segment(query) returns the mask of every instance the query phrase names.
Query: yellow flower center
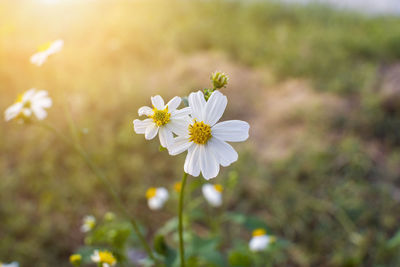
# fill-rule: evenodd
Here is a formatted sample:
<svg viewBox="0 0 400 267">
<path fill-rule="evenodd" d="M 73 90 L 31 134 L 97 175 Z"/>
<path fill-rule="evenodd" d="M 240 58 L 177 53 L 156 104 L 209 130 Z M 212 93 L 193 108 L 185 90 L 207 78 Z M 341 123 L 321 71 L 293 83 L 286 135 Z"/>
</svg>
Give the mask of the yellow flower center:
<svg viewBox="0 0 400 267">
<path fill-rule="evenodd" d="M 15 102 L 16 103 L 22 103 L 23 101 L 24 94 L 19 94 Z M 30 102 L 29 100 L 25 102 L 23 108 L 29 108 L 27 109 L 31 108 L 31 100 Z"/>
<path fill-rule="evenodd" d="M 203 122 L 204 121 L 199 122 L 195 121 L 193 124 L 189 125 L 189 133 L 190 137 L 189 140 L 194 142 L 194 143 L 203 145 L 207 143 L 210 138 L 212 137 L 211 132 L 211 127 Z"/>
<path fill-rule="evenodd" d="M 159 110 L 155 108 L 153 108 L 154 115 L 150 116 L 157 125 L 158 126 L 162 126 L 166 124 L 170 121 L 171 114 L 168 111 L 168 107 L 167 107 L 163 110 Z"/>
<path fill-rule="evenodd" d="M 181 190 L 182 185 L 181 182 L 176 182 L 174 185 L 174 190 L 179 193 Z"/>
<path fill-rule="evenodd" d="M 19 103 L 23 101 L 23 98 L 24 94 L 19 94 L 17 97 L 16 101 L 14 102 Z"/>
<path fill-rule="evenodd" d="M 87 220 L 85 223 L 87 226 L 88 227 L 91 229 L 93 229 L 95 227 L 96 223 L 94 220 Z"/>
<path fill-rule="evenodd" d="M 214 186 L 215 190 L 221 193 L 223 192 L 223 186 L 219 184 L 215 184 Z"/>
<path fill-rule="evenodd" d="M 39 46 L 38 48 L 38 52 L 43 52 L 47 50 L 51 47 L 52 43 L 53 42 L 49 42 L 45 43 Z"/>
<path fill-rule="evenodd" d="M 259 229 L 254 230 L 252 234 L 253 237 L 266 235 L 266 230 L 261 228 L 257 228 Z"/>
<path fill-rule="evenodd" d="M 151 198 L 155 197 L 157 189 L 153 187 L 149 188 L 146 192 L 146 197 L 147 199 L 151 199 Z"/>
<path fill-rule="evenodd" d="M 31 107 L 31 101 L 28 101 L 24 103 L 23 108 L 28 109 L 32 108 Z"/>
<path fill-rule="evenodd" d="M 112 253 L 107 251 L 100 251 L 99 254 L 100 262 L 102 263 L 106 263 L 112 265 L 116 263 L 116 260 Z"/>
</svg>

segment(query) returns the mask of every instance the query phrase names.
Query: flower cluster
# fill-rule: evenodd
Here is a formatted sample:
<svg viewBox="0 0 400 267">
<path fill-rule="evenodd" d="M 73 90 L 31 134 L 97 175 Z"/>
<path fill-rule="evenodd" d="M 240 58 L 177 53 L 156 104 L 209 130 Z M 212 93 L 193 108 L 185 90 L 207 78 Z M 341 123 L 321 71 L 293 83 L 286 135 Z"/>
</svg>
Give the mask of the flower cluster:
<svg viewBox="0 0 400 267">
<path fill-rule="evenodd" d="M 145 134 L 145 138 L 149 140 L 155 137 L 159 131 L 160 142 L 162 146 L 168 149 L 170 155 L 176 155 L 187 151 L 187 154 L 184 166 L 184 171 L 189 174 L 196 177 L 201 173 L 204 178 L 208 180 L 217 176 L 221 166 L 225 167 L 238 160 L 238 154 L 228 142 L 238 142 L 245 141 L 249 135 L 249 124 L 243 121 L 237 120 L 218 122 L 222 116 L 227 105 L 227 97 L 218 91 L 214 91 L 207 102 L 202 91 L 198 91 L 190 94 L 188 98 L 189 106 L 179 110 L 177 109 L 182 100 L 177 96 L 165 105 L 163 99 L 159 96 L 151 97 L 153 108 L 145 107 L 141 107 L 138 112 L 139 116 L 144 115 L 149 118 L 142 120 L 135 119 L 133 122 L 135 132 L 139 134 Z"/>
<path fill-rule="evenodd" d="M 18 96 L 18 97 L 14 104 L 7 108 L 5 112 L 5 120 L 9 121 L 14 119 L 21 123 L 30 121 L 33 115 L 39 120 L 44 120 L 47 116 L 46 110 L 52 106 L 52 99 L 48 96 L 48 92 L 44 90 L 38 90 L 33 88 Z M 46 61 L 49 56 L 58 52 L 63 48 L 64 41 L 60 39 L 41 45 L 38 49 L 37 53 L 33 54 L 30 59 L 31 63 L 40 66 Z"/>
<path fill-rule="evenodd" d="M 169 198 L 169 193 L 167 189 L 163 187 L 150 187 L 146 192 L 146 197 L 148 205 L 151 210 L 161 210 Z M 219 207 L 222 205 L 223 195 L 223 186 L 219 184 L 212 185 L 212 184 L 207 183 L 202 186 L 202 192 L 205 199 L 211 206 L 215 207 Z M 178 182 L 174 184 L 174 190 L 179 194 L 181 189 L 181 184 L 182 183 Z M 91 220 L 82 225 L 82 228 L 89 229 Z M 91 217 L 90 215 L 86 217 Z M 90 231 L 88 230 L 83 232 Z"/>
<path fill-rule="evenodd" d="M 218 71 L 211 76 L 213 88 L 190 93 L 188 97 L 187 107 L 179 108 L 183 101 L 180 97 L 176 96 L 166 103 L 161 96 L 157 95 L 151 98 L 152 107 L 146 106 L 140 107 L 138 111 L 139 116 L 146 116 L 143 120 L 136 119 L 133 121 L 134 131 L 138 134 L 144 134 L 146 140 L 154 139 L 158 135 L 161 147 L 166 148 L 171 156 L 187 152 L 183 168 L 184 174 L 182 181 L 174 184 L 173 188 L 179 195 L 179 215 L 178 222 L 181 264 L 184 265 L 183 225 L 182 221 L 184 189 L 188 173 L 195 177 L 202 175 L 207 181 L 218 176 L 221 166 L 226 167 L 238 160 L 238 152 L 228 143 L 233 142 L 241 142 L 248 139 L 250 126 L 247 122 L 239 120 L 220 121 L 228 104 L 228 98 L 218 90 L 225 87 L 229 79 L 227 75 Z M 104 220 L 97 222 L 95 217 L 91 215 L 85 216 L 80 231 L 86 234 L 85 243 L 92 245 L 93 240 L 103 244 L 105 240 L 114 246 L 107 246 L 113 253 L 107 250 L 94 250 L 91 256 L 83 254 L 72 254 L 69 259 L 72 265 L 79 266 L 91 261 L 101 267 L 109 267 L 117 265 L 117 257 L 122 265 L 124 258 L 123 253 L 116 248 L 124 248 L 132 229 L 141 241 L 149 259 L 155 263 L 156 259 L 152 254 L 152 249 L 148 246 L 144 237 L 140 237 L 140 232 L 137 228 L 135 221 L 131 218 L 130 222 L 133 227 L 117 226 L 114 221 L 115 215 L 109 212 L 104 216 Z M 16 120 L 20 122 L 27 122 L 35 117 L 39 120 L 45 119 L 47 115 L 46 109 L 52 107 L 52 101 L 45 90 L 37 90 L 33 88 L 18 97 L 15 103 L 5 111 L 5 121 Z M 146 192 L 147 204 L 151 210 L 160 210 L 169 199 L 169 191 L 164 187 L 150 187 Z M 202 194 L 211 207 L 222 207 L 224 187 L 220 184 L 213 184 L 206 182 L 201 187 Z M 253 231 L 252 237 L 248 245 L 250 251 L 259 252 L 267 249 L 269 245 L 275 241 L 275 237 L 267 235 L 266 231 L 260 228 Z M 42 47 L 39 52 L 31 57 L 31 62 L 39 66 L 43 64 L 49 56 L 61 50 L 63 43 L 61 39 Z M 0 267 L 18 267 L 18 262 L 9 264 L 0 264 Z M 160 245 L 160 251 L 164 251 L 165 246 Z M 108 226 L 104 229 L 102 221 Z"/>
</svg>

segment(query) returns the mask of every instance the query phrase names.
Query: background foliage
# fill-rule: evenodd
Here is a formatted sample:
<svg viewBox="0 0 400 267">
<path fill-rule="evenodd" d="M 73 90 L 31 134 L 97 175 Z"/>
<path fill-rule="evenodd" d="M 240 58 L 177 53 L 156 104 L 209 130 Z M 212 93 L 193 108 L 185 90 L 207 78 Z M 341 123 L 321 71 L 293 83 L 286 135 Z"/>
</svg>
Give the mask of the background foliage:
<svg viewBox="0 0 400 267">
<path fill-rule="evenodd" d="M 184 156 L 172 157 L 158 150 L 157 141 L 148 142 L 133 132 L 132 123 L 140 106 L 148 104 L 150 95 L 160 94 L 166 98 L 176 95 L 185 96 L 191 91 L 207 87 L 209 72 L 219 69 L 231 75 L 230 86 L 223 91 L 230 100 L 224 119 L 235 118 L 249 121 L 251 126 L 250 140 L 236 148 L 240 150 L 239 162 L 224 170 L 216 180 L 227 187 L 224 207 L 217 211 L 209 208 L 198 198 L 197 179 L 190 178 L 203 215 L 190 214 L 193 232 L 204 239 L 213 233 L 204 221 L 206 217 L 217 213 L 231 223 L 239 222 L 243 225 L 222 236 L 236 238 L 217 249 L 229 255 L 221 260 L 228 266 L 233 262 L 249 265 L 240 248 L 246 247 L 252 226 L 245 224 L 256 214 L 284 244 L 280 250 L 270 256 L 267 264 L 285 266 L 400 266 L 398 225 L 400 214 L 399 168 L 400 164 L 399 99 L 400 18 L 387 16 L 369 17 L 349 12 L 334 11 L 322 6 L 286 6 L 276 3 L 256 1 L 117 1 L 62 1 L 57 4 L 45 4 L 39 1 L 4 1 L 0 3 L 0 105 L 3 111 L 21 92 L 33 87 L 48 90 L 54 101 L 48 120 L 67 133 L 67 120 L 71 119 L 80 126 L 78 138 L 117 187 L 125 202 L 146 227 L 148 240 L 176 214 L 174 199 L 162 212 L 150 212 L 146 206 L 145 191 L 149 186 L 167 186 L 170 190 L 181 174 Z M 22 126 L 0 121 L 0 259 L 6 261 L 17 260 L 24 266 L 68 266 L 67 257 L 82 245 L 84 237 L 79 229 L 83 215 L 94 214 L 99 218 L 114 208 L 109 197 L 79 157 L 51 134 L 34 126 Z M 29 64 L 29 58 L 39 44 L 59 38 L 65 39 L 65 49 L 39 68 Z M 195 239 L 195 248 L 206 246 L 214 250 L 215 244 Z M 225 224 L 221 222 L 216 231 L 223 231 Z M 197 265 L 210 267 L 199 258 Z M 172 238 L 166 241 L 173 246 L 176 241 Z"/>
</svg>

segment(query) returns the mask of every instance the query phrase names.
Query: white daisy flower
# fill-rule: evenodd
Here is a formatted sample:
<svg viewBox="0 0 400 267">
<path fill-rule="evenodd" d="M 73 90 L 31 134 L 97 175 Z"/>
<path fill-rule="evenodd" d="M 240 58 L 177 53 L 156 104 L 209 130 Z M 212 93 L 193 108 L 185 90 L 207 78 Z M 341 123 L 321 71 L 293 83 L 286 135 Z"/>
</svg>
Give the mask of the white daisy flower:
<svg viewBox="0 0 400 267">
<path fill-rule="evenodd" d="M 170 146 L 168 151 L 173 156 L 188 150 L 184 167 L 184 171 L 193 176 L 198 177 L 201 171 L 204 178 L 208 180 L 217 176 L 219 172 L 219 164 L 225 167 L 238 160 L 238 154 L 228 142 L 237 142 L 244 141 L 248 138 L 249 126 L 247 122 L 237 120 L 233 120 L 217 123 L 223 114 L 227 104 L 227 97 L 218 91 L 214 91 L 206 103 L 202 91 L 189 94 L 189 106 L 192 112 L 192 120 L 187 123 L 185 133 L 177 133 L 178 136 Z"/>
<path fill-rule="evenodd" d="M 38 49 L 37 53 L 33 54 L 30 59 L 30 62 L 35 65 L 40 66 L 47 60 L 48 56 L 49 56 L 58 52 L 63 48 L 64 42 L 63 40 L 59 39 L 58 40 L 51 42 L 46 43 L 38 47 Z"/>
<path fill-rule="evenodd" d="M 116 258 L 114 256 L 111 252 L 105 250 L 103 251 L 95 250 L 93 254 L 91 255 L 91 259 L 93 262 L 101 264 L 102 267 L 108 267 L 115 266 L 117 262 Z"/>
<path fill-rule="evenodd" d="M 161 96 L 158 95 L 151 98 L 153 108 L 148 107 L 146 106 L 139 108 L 138 112 L 139 116 L 146 115 L 148 118 L 144 120 L 140 120 L 136 119 L 133 121 L 134 129 L 137 134 L 145 134 L 145 138 L 149 140 L 153 139 L 159 132 L 159 137 L 161 145 L 166 148 L 173 142 L 173 133 L 177 134 L 181 134 L 185 132 L 187 123 L 189 120 L 190 108 L 185 108 L 178 110 L 177 109 L 181 102 L 181 97 L 175 97 L 172 99 L 165 105 Z"/>
<path fill-rule="evenodd" d="M 95 217 L 91 215 L 88 215 L 83 218 L 83 223 L 81 227 L 81 232 L 85 232 L 84 233 L 91 231 L 96 225 L 96 219 Z"/>
<path fill-rule="evenodd" d="M 162 187 L 156 188 L 152 187 L 148 189 L 146 193 L 146 197 L 148 201 L 148 205 L 150 209 L 154 210 L 158 210 L 162 208 L 167 200 L 168 200 L 169 196 L 168 190 L 166 188 Z"/>
<path fill-rule="evenodd" d="M 212 185 L 207 183 L 202 186 L 202 192 L 205 198 L 210 205 L 214 207 L 218 207 L 222 205 L 222 198 L 223 186 L 219 184 Z"/>
<path fill-rule="evenodd" d="M 10 263 L 8 264 L 0 262 L 0 267 L 19 267 L 19 263 L 15 262 Z"/>
<path fill-rule="evenodd" d="M 252 234 L 252 238 L 249 243 L 249 246 L 250 250 L 255 252 L 265 250 L 271 243 L 275 242 L 275 237 L 267 235 L 265 229 L 260 228 L 255 230 L 254 230 Z"/>
<path fill-rule="evenodd" d="M 52 100 L 48 95 L 48 91 L 42 90 L 37 91 L 33 88 L 23 94 L 18 97 L 15 103 L 8 108 L 5 112 L 5 120 L 8 121 L 14 119 L 29 119 L 32 115 L 35 115 L 37 119 L 42 120 L 47 117 L 47 113 L 45 109 L 52 106 Z"/>
</svg>

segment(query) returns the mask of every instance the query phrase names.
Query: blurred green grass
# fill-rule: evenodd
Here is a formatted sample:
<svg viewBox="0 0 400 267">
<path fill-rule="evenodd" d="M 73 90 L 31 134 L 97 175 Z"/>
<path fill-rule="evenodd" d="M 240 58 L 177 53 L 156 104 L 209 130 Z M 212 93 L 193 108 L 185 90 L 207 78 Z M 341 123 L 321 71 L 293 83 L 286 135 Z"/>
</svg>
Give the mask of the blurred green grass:
<svg viewBox="0 0 400 267">
<path fill-rule="evenodd" d="M 102 169 L 109 175 L 128 205 L 152 233 L 175 213 L 172 206 L 164 212 L 154 213 L 147 210 L 144 193 L 148 186 L 161 185 L 171 188 L 182 172 L 183 157 L 169 157 L 166 152 L 159 152 L 157 141 L 146 142 L 143 137 L 133 133 L 132 120 L 137 117 L 137 108 L 149 103 L 149 96 L 159 94 L 166 98 L 176 95 L 182 96 L 208 85 L 208 73 L 215 70 L 206 68 L 226 66 L 227 62 L 253 73 L 262 73 L 262 87 L 257 92 L 254 85 L 246 84 L 246 73 L 239 77 L 241 90 L 226 91 L 233 106 L 254 107 L 254 111 L 262 114 L 263 98 L 257 96 L 267 89 L 278 90 L 281 82 L 295 78 L 308 82 L 314 91 L 332 94 L 346 104 L 329 111 L 327 115 L 318 108 L 311 109 L 311 113 L 297 114 L 295 121 L 306 122 L 301 146 L 290 147 L 287 157 L 265 160 L 257 147 L 264 142 L 262 136 L 270 130 L 257 128 L 258 141 L 252 138 L 240 148 L 239 162 L 223 171 L 217 179 L 223 182 L 232 170 L 238 173 L 240 181 L 226 208 L 261 216 L 275 234 L 291 242 L 278 266 L 399 266 L 400 260 L 397 252 L 400 245 L 391 239 L 397 231 L 400 217 L 398 178 L 400 158 L 399 110 L 387 107 L 379 90 L 383 68 L 397 62 L 400 56 L 400 17 L 371 17 L 334 11 L 322 6 L 288 6 L 267 2 L 225 1 L 120 1 L 62 2 L 54 5 L 44 5 L 34 1 L 19 2 L 9 1 L 0 3 L 0 106 L 3 110 L 23 91 L 32 87 L 48 90 L 55 102 L 48 119 L 67 134 L 66 107 L 83 133 L 78 137 Z M 17 260 L 24 266 L 67 266 L 68 255 L 83 243 L 79 229 L 82 217 L 89 213 L 100 215 L 113 208 L 111 200 L 78 156 L 48 132 L 34 126 L 21 126 L 0 121 L 0 259 L 5 261 Z M 58 38 L 65 39 L 65 50 L 52 57 L 40 68 L 30 65 L 29 58 L 39 44 Z M 227 61 L 193 67 L 188 59 L 199 54 L 203 57 L 220 53 Z M 251 120 L 254 114 L 228 107 L 226 117 Z M 247 103 L 244 96 L 251 96 L 255 102 Z"/>
</svg>

